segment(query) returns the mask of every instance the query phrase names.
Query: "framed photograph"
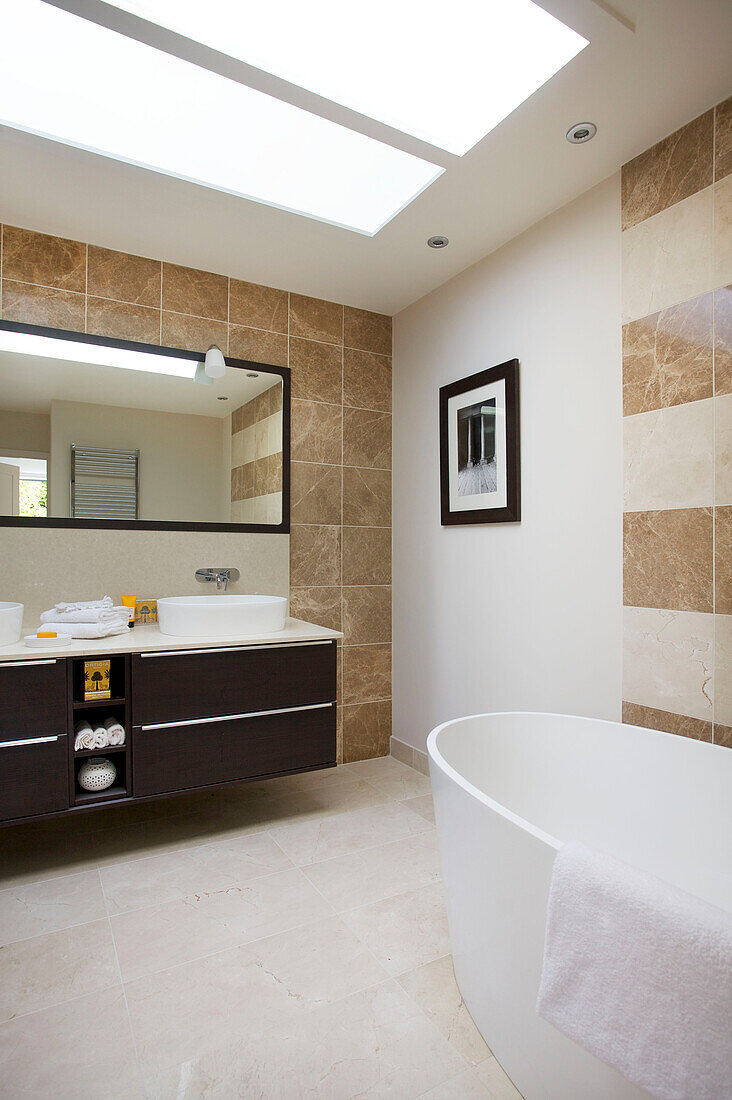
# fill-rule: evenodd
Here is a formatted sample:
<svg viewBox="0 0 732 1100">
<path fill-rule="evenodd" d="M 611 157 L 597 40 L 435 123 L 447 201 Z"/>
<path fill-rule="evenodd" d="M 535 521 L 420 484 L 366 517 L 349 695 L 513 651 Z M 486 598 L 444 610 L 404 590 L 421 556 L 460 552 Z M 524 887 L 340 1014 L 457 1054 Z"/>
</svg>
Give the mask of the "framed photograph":
<svg viewBox="0 0 732 1100">
<path fill-rule="evenodd" d="M 519 361 L 514 359 L 440 388 L 440 439 L 441 523 L 446 525 L 520 521 Z"/>
</svg>

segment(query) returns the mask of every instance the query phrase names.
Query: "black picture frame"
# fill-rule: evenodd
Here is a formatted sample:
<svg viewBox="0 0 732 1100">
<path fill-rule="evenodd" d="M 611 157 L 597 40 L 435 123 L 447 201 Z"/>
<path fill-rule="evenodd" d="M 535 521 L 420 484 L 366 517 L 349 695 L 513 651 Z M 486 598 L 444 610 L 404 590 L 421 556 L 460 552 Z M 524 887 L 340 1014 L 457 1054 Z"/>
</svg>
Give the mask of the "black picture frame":
<svg viewBox="0 0 732 1100">
<path fill-rule="evenodd" d="M 439 393 L 440 477 L 441 521 L 442 526 L 521 522 L 520 447 L 519 359 L 513 359 L 441 387 Z M 450 474 L 450 400 L 455 397 L 502 381 L 505 385 L 505 403 L 506 425 L 505 440 L 506 506 L 468 508 L 455 511 L 451 497 Z"/>
<path fill-rule="evenodd" d="M 65 518 L 0 516 L 0 527 L 51 528 L 115 530 L 196 531 L 240 533 L 290 533 L 290 503 L 291 487 L 290 464 L 291 438 L 291 373 L 290 368 L 224 356 L 225 364 L 232 368 L 273 374 L 281 376 L 283 385 L 282 496 L 282 518 L 279 524 L 196 522 L 192 521 L 116 520 L 89 520 Z M 0 330 L 23 333 L 88 344 L 160 355 L 170 354 L 201 363 L 205 353 L 114 338 L 110 338 L 55 328 L 0 320 Z"/>
</svg>

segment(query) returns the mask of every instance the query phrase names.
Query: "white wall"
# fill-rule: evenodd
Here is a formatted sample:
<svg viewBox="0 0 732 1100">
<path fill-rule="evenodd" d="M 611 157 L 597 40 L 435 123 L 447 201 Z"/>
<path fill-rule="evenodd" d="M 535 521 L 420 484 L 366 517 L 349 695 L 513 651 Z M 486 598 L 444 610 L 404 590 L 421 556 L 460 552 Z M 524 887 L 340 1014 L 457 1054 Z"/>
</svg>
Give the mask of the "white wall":
<svg viewBox="0 0 732 1100">
<path fill-rule="evenodd" d="M 620 180 L 615 175 L 394 318 L 394 634 L 393 638 L 394 736 L 421 749 L 433 726 L 456 715 L 503 709 L 558 711 L 619 719 L 621 695 L 621 476 Z M 522 523 L 441 528 L 439 502 L 438 387 L 517 356 L 521 364 Z"/>
<path fill-rule="evenodd" d="M 229 510 L 221 507 L 220 486 L 228 471 L 222 471 L 222 437 L 227 420 L 217 418 L 141 409 L 62 401 L 51 401 L 51 460 L 49 474 L 51 515 L 58 517 L 69 517 L 70 448 L 72 443 L 140 450 L 140 520 L 204 522 L 229 522 Z"/>
</svg>

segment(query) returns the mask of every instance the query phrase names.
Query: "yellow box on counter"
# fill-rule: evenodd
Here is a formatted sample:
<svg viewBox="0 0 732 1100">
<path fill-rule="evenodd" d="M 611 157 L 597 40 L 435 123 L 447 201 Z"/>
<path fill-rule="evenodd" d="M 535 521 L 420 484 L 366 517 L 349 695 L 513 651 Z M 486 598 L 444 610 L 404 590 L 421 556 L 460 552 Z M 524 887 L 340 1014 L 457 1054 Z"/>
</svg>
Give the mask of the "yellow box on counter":
<svg viewBox="0 0 732 1100">
<path fill-rule="evenodd" d="M 158 623 L 157 600 L 153 599 L 149 600 L 139 599 L 136 602 L 135 621 L 138 623 Z"/>
<path fill-rule="evenodd" d="M 84 697 L 85 701 L 111 698 L 110 678 L 111 660 L 88 661 L 84 661 Z"/>
</svg>

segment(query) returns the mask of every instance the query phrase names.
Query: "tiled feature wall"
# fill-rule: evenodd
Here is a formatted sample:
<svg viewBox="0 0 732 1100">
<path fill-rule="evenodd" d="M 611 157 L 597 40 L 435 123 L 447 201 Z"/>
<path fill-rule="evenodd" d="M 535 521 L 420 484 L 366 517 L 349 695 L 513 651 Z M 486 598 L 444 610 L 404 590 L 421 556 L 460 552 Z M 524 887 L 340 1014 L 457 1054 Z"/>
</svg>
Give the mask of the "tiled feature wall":
<svg viewBox="0 0 732 1100">
<path fill-rule="evenodd" d="M 623 167 L 622 177 L 623 275 L 624 551 L 624 720 L 732 747 L 732 102 L 732 98 L 686 125 Z"/>
<path fill-rule="evenodd" d="M 196 350 L 217 344 L 232 356 L 292 369 L 291 566 L 291 611 L 294 616 L 344 631 L 345 639 L 340 654 L 342 704 L 339 752 L 346 762 L 388 754 L 391 731 L 391 319 L 387 316 L 171 264 L 4 225 L 0 239 L 0 307 L 2 318 Z"/>
<path fill-rule="evenodd" d="M 235 522 L 264 523 L 280 523 L 282 518 L 282 385 L 279 381 L 233 412 L 231 419 L 231 519 Z"/>
</svg>

